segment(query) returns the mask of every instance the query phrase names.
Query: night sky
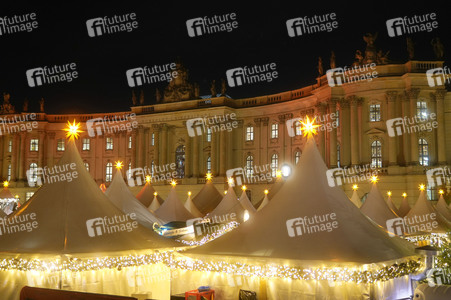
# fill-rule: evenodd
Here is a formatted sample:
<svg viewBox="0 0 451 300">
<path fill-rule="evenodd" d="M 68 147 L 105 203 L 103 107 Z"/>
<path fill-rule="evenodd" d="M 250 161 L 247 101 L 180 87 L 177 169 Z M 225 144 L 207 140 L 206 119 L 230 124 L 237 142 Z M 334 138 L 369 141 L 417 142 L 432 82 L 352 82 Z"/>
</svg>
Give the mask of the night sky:
<svg viewBox="0 0 451 300">
<path fill-rule="evenodd" d="M 252 9 L 233 4 L 211 4 L 207 6 L 197 6 L 189 2 L 182 6 L 171 1 L 166 4 L 156 4 L 154 0 L 140 5 L 125 0 L 123 6 L 119 7 L 107 2 L 102 4 L 75 2 L 58 6 L 45 6 L 12 4 L 8 7 L 1 3 L 0 17 L 37 13 L 38 28 L 29 33 L 23 32 L 0 36 L 0 93 L 7 92 L 11 94 L 11 102 L 20 112 L 25 98 L 30 100 L 29 111 L 37 111 L 39 98 L 44 97 L 46 101 L 45 109 L 47 113 L 80 113 L 126 111 L 131 105 L 131 89 L 127 83 L 125 70 L 142 66 L 169 63 L 179 58 L 189 70 L 190 81 L 199 83 L 201 96 L 210 94 L 210 82 L 215 78 L 218 92 L 227 69 L 256 64 L 276 63 L 279 78 L 270 83 L 260 83 L 227 89 L 227 94 L 234 98 L 238 98 L 271 94 L 299 88 L 316 83 L 318 57 L 322 55 L 326 71 L 329 67 L 330 50 L 335 50 L 337 66 L 350 66 L 354 59 L 355 50 L 360 49 L 363 53 L 366 45 L 362 37 L 366 32 L 379 33 L 376 43 L 377 48 L 390 52 L 389 58 L 394 62 L 407 62 L 406 36 L 389 38 L 385 23 L 387 19 L 436 12 L 439 27 L 431 32 L 417 33 L 411 36 L 415 43 L 415 60 L 433 60 L 434 55 L 430 42 L 432 38 L 439 36 L 445 47 L 445 60 L 449 59 L 451 18 L 446 13 L 447 1 L 428 1 L 427 6 L 410 3 L 403 7 L 393 7 L 393 2 L 363 1 L 358 5 L 336 0 L 329 5 L 322 1 L 312 1 L 312 8 L 298 1 L 298 8 L 289 3 L 271 7 L 261 2 Z M 73 81 L 30 88 L 27 83 L 26 70 L 38 67 L 63 64 L 76 62 L 79 77 Z M 329 33 L 325 32 L 290 38 L 287 33 L 286 20 L 298 17 L 318 15 L 333 12 L 337 14 L 338 28 Z M 239 27 L 233 31 L 193 37 L 187 35 L 186 20 L 198 17 L 219 15 L 236 12 Z M 86 20 L 98 17 L 128 14 L 137 13 L 138 28 L 133 31 L 102 35 L 98 37 L 88 37 Z M 136 89 L 137 93 L 142 89 L 145 95 L 145 104 L 155 104 L 155 88 L 163 89 L 167 83 L 145 85 Z"/>
</svg>

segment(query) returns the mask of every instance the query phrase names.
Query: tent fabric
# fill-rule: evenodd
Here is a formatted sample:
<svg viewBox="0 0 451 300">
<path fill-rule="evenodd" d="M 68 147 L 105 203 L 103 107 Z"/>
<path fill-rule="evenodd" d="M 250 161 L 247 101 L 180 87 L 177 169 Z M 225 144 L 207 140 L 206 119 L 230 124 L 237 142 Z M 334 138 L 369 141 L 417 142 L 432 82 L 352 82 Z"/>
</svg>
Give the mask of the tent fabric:
<svg viewBox="0 0 451 300">
<path fill-rule="evenodd" d="M 353 204 L 357 206 L 356 207 L 360 208 L 362 205 L 362 203 L 360 197 L 359 198 L 357 190 L 354 190 L 353 193 L 352 197 L 350 199 L 352 203 L 355 203 Z"/>
<path fill-rule="evenodd" d="M 177 221 L 186 221 L 195 217 L 184 207 L 182 203 L 179 199 L 176 193 L 176 188 L 172 187 L 168 196 L 168 197 L 160 207 L 155 211 L 155 215 L 166 223 Z"/>
<path fill-rule="evenodd" d="M 93 237 L 88 234 L 90 227 L 86 224 L 94 219 L 103 218 L 113 219 L 118 218 L 125 218 L 124 213 L 111 203 L 99 188 L 86 169 L 73 140 L 68 140 L 67 149 L 55 166 L 61 169 L 72 164 L 73 168 L 68 168 L 72 173 L 76 172 L 77 176 L 73 176 L 71 181 L 56 181 L 52 183 L 45 183 L 32 197 L 10 216 L 8 220 L 14 217 L 18 220 L 25 218 L 31 218 L 33 213 L 38 226 L 31 231 L 22 231 L 11 234 L 6 234 L 3 225 L 0 239 L 0 252 L 19 254 L 30 253 L 34 256 L 38 254 L 96 253 L 172 247 L 177 246 L 176 242 L 163 238 L 156 233 L 138 224 L 136 228 L 130 231 L 121 231 L 109 234 L 103 231 Z"/>
<path fill-rule="evenodd" d="M 414 255 L 414 246 L 408 242 L 397 237 L 389 237 L 386 231 L 375 225 L 354 206 L 339 185 L 332 187 L 328 185 L 327 176 L 327 168 L 323 161 L 313 138 L 309 138 L 299 162 L 294 169 L 292 175 L 267 206 L 247 221 L 232 231 L 208 243 L 185 252 L 188 255 L 208 257 L 219 256 L 233 256 L 240 260 L 244 257 L 257 259 L 270 257 L 272 262 L 278 259 L 283 262 L 290 260 L 309 262 L 318 265 L 344 263 L 368 263 L 385 262 L 403 258 Z M 338 226 L 332 230 L 325 230 L 317 232 L 311 232 L 305 227 L 300 226 L 301 234 L 295 231 L 293 225 L 302 218 L 308 217 L 311 221 L 316 216 L 323 216 L 323 221 L 328 215 L 328 220 L 336 220 Z"/>
<path fill-rule="evenodd" d="M 261 200 L 261 204 L 258 207 L 257 211 L 259 211 L 269 203 L 268 195 L 266 193 L 265 196 L 263 200 L 262 202 Z"/>
<path fill-rule="evenodd" d="M 394 219 L 398 217 L 389 207 L 380 192 L 378 188 L 376 183 L 373 183 L 370 191 L 365 201 L 362 205 L 360 209 L 362 213 L 363 213 L 372 220 L 379 225 L 387 229 L 387 221 Z"/>
<path fill-rule="evenodd" d="M 216 208 L 207 215 L 207 217 L 217 220 L 223 220 L 222 224 L 230 222 L 230 218 L 233 213 L 240 223 L 242 221 L 244 213 L 244 209 L 237 197 L 234 191 L 233 187 L 229 186 L 227 193 L 223 198 Z"/>
<path fill-rule="evenodd" d="M 8 187 L 3 187 L 3 188 L 0 192 L 0 199 L 15 199 L 15 198 L 10 191 Z"/>
<path fill-rule="evenodd" d="M 190 195 L 188 195 L 188 197 L 184 205 L 184 206 L 193 216 L 198 217 L 202 217 L 204 216 L 197 208 L 194 204 L 192 200 Z"/>
<path fill-rule="evenodd" d="M 440 197 L 438 201 L 436 206 L 436 210 L 440 213 L 449 221 L 451 221 L 451 212 L 447 205 L 443 195 L 440 195 Z"/>
<path fill-rule="evenodd" d="M 149 210 L 154 214 L 156 210 L 160 207 L 160 204 L 158 200 L 157 196 L 154 196 L 154 198 L 150 205 L 149 204 L 148 210 Z"/>
<path fill-rule="evenodd" d="M 411 209 L 411 208 L 408 202 L 407 197 L 403 197 L 403 199 L 400 206 L 398 210 L 399 214 L 400 217 L 404 217 L 408 214 Z"/>
<path fill-rule="evenodd" d="M 249 214 L 252 215 L 257 211 L 249 199 L 247 195 L 246 191 L 243 191 L 239 199 L 239 201 L 243 208 L 248 211 Z"/>
<path fill-rule="evenodd" d="M 136 196 L 136 197 L 145 207 L 149 207 L 154 198 L 154 193 L 156 192 L 151 183 L 147 182 L 146 183 L 140 191 Z M 164 202 L 163 198 L 157 194 L 157 198 L 159 203 L 158 207 Z"/>
<path fill-rule="evenodd" d="M 223 197 L 222 193 L 219 192 L 214 185 L 211 180 L 206 180 L 205 184 L 195 197 L 191 200 L 198 209 L 203 215 L 205 215 L 210 212 L 217 207 L 217 206 L 221 201 Z"/>
<path fill-rule="evenodd" d="M 395 205 L 393 201 L 389 195 L 387 199 L 387 204 L 392 211 L 397 215 L 399 216 L 399 211 L 397 207 Z"/>
<path fill-rule="evenodd" d="M 451 228 L 451 223 L 440 213 L 435 209 L 429 200 L 428 201 L 424 191 L 420 191 L 420 194 L 418 200 L 405 217 L 405 219 L 410 220 L 415 220 L 414 225 L 418 225 L 418 226 L 422 225 L 426 228 L 431 223 L 431 219 L 426 219 L 425 216 L 435 213 L 436 215 L 435 221 L 437 222 L 437 226 L 429 232 L 436 233 L 447 233 Z"/>
<path fill-rule="evenodd" d="M 112 182 L 106 191 L 105 194 L 112 203 L 117 207 L 127 214 L 135 213 L 137 217 L 138 222 L 142 225 L 150 229 L 153 229 L 153 224 L 156 223 L 161 224 L 163 220 L 161 220 L 153 214 L 139 201 L 135 198 L 129 189 L 124 180 L 121 171 L 116 171 L 115 175 Z"/>
<path fill-rule="evenodd" d="M 272 199 L 277 193 L 280 190 L 284 183 L 284 181 L 281 177 L 277 177 L 279 178 L 276 178 L 276 181 L 269 190 L 268 197 L 267 195 L 268 201 Z M 257 208 L 259 208 L 264 200 L 265 198 L 266 197 L 262 197 L 264 198 L 253 205 Z"/>
</svg>

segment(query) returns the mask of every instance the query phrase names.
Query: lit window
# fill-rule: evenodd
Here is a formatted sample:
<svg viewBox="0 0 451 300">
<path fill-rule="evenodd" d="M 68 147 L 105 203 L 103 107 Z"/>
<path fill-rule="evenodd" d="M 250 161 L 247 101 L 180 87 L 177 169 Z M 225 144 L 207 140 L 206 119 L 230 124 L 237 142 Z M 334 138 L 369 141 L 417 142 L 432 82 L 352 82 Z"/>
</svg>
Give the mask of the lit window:
<svg viewBox="0 0 451 300">
<path fill-rule="evenodd" d="M 429 157 L 428 144 L 426 140 L 422 138 L 420 138 L 418 143 L 419 147 L 419 164 L 423 166 L 428 166 L 429 164 Z"/>
<path fill-rule="evenodd" d="M 341 145 L 337 144 L 337 166 L 340 167 L 341 165 L 340 159 L 341 155 L 341 151 L 340 146 Z"/>
<path fill-rule="evenodd" d="M 152 160 L 151 165 L 151 176 L 154 176 L 154 172 L 155 164 L 154 160 Z"/>
<path fill-rule="evenodd" d="M 300 121 L 296 121 L 295 124 L 295 135 L 297 136 L 301 136 L 302 134 L 302 125 Z"/>
<path fill-rule="evenodd" d="M 421 119 L 426 119 L 427 117 L 427 105 L 426 101 L 417 101 L 417 117 Z"/>
<path fill-rule="evenodd" d="M 30 140 L 30 151 L 38 151 L 39 149 L 39 141 L 38 139 L 34 139 L 34 138 Z"/>
<path fill-rule="evenodd" d="M 88 138 L 84 138 L 82 141 L 82 150 L 85 151 L 89 151 L 90 149 L 90 139 Z"/>
<path fill-rule="evenodd" d="M 211 128 L 208 127 L 207 130 L 207 134 L 206 136 L 207 142 L 211 142 L 211 138 L 212 134 Z"/>
<path fill-rule="evenodd" d="M 8 142 L 8 152 L 11 153 L 12 152 L 13 142 L 11 138 Z"/>
<path fill-rule="evenodd" d="M 295 163 L 296 165 L 299 161 L 301 156 L 301 152 L 300 151 L 296 151 L 295 154 Z"/>
<path fill-rule="evenodd" d="M 432 186 L 428 185 L 427 188 L 427 193 L 428 199 L 432 201 L 436 201 L 437 199 L 437 192 L 435 184 Z"/>
<path fill-rule="evenodd" d="M 371 145 L 371 166 L 374 168 L 381 168 L 382 166 L 382 146 L 380 141 L 373 141 Z"/>
<path fill-rule="evenodd" d="M 111 137 L 106 137 L 106 150 L 113 150 L 113 138 Z"/>
<path fill-rule="evenodd" d="M 272 177 L 276 177 L 277 173 L 278 165 L 278 154 L 273 154 L 271 158 L 271 171 Z"/>
<path fill-rule="evenodd" d="M 374 104 L 370 105 L 370 121 L 373 122 L 380 121 L 381 119 L 381 117 L 380 104 Z"/>
<path fill-rule="evenodd" d="M 65 143 L 64 139 L 58 139 L 57 142 L 57 151 L 65 151 Z"/>
<path fill-rule="evenodd" d="M 128 149 L 131 149 L 132 147 L 132 136 L 129 136 L 128 139 Z"/>
<path fill-rule="evenodd" d="M 106 166 L 106 174 L 105 181 L 107 182 L 111 182 L 112 180 L 113 166 L 111 162 L 108 162 Z"/>
<path fill-rule="evenodd" d="M 87 171 L 89 172 L 89 163 L 88 162 L 84 162 L 84 165 Z"/>
<path fill-rule="evenodd" d="M 131 179 L 132 171 L 132 166 L 131 162 L 129 162 L 128 167 L 128 178 L 126 179 Z M 153 164 L 153 161 L 152 162 Z"/>
<path fill-rule="evenodd" d="M 277 123 L 273 123 L 271 126 L 271 138 L 278 138 L 278 125 Z"/>
<path fill-rule="evenodd" d="M 252 126 L 247 126 L 246 129 L 246 141 L 253 141 L 254 139 L 254 127 Z"/>
<path fill-rule="evenodd" d="M 253 161 L 253 157 L 252 155 L 248 155 L 246 159 L 246 176 L 249 177 L 254 175 L 253 167 L 254 165 Z"/>
<path fill-rule="evenodd" d="M 7 181 L 11 181 L 11 177 L 12 173 L 11 175 L 12 169 L 11 164 L 8 165 L 7 174 Z"/>
<path fill-rule="evenodd" d="M 207 173 L 211 173 L 211 158 L 209 155 L 207 158 L 207 166 L 206 164 L 207 169 Z"/>
<path fill-rule="evenodd" d="M 36 163 L 31 163 L 29 166 L 29 173 L 32 175 L 28 177 L 29 182 L 32 183 L 36 183 L 37 181 L 37 168 L 38 168 Z"/>
<path fill-rule="evenodd" d="M 26 192 L 26 197 L 25 201 L 28 201 L 34 194 L 34 192 Z"/>
<path fill-rule="evenodd" d="M 337 129 L 340 125 L 340 111 L 338 110 L 336 110 L 336 119 L 335 121 L 336 123 L 336 127 Z"/>
<path fill-rule="evenodd" d="M 151 138 L 151 146 L 154 146 L 155 144 L 155 133 L 152 133 Z"/>
</svg>

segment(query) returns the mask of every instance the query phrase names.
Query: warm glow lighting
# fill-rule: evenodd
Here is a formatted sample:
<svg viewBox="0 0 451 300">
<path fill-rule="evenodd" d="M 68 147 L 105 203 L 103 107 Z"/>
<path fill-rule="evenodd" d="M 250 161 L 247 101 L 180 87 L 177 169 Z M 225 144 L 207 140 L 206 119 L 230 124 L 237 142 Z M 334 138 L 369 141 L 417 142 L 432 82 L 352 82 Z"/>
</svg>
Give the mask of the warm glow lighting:
<svg viewBox="0 0 451 300">
<path fill-rule="evenodd" d="M 17 200 L 19 197 L 19 195 L 16 194 L 15 197 Z"/>
<path fill-rule="evenodd" d="M 117 170 L 121 170 L 123 166 L 123 162 L 119 161 L 116 161 L 115 164 L 115 166 Z"/>
<path fill-rule="evenodd" d="M 300 123 L 304 126 L 300 127 L 304 134 L 304 136 L 311 136 L 315 134 L 317 134 L 316 128 L 321 126 L 319 125 L 314 124 L 316 117 L 311 121 L 310 120 L 308 116 L 307 115 L 305 123 L 304 121 L 300 121 Z"/>
<path fill-rule="evenodd" d="M 358 185 L 356 184 L 355 183 L 352 187 L 352 188 L 355 192 L 358 188 Z"/>
<path fill-rule="evenodd" d="M 373 183 L 377 183 L 379 180 L 377 176 L 372 176 L 371 179 L 372 184 Z"/>
<path fill-rule="evenodd" d="M 156 193 L 155 191 L 153 195 L 156 197 L 158 195 L 157 191 Z"/>
<path fill-rule="evenodd" d="M 419 190 L 422 191 L 426 190 L 425 189 L 425 185 L 424 184 L 420 184 L 419 186 Z"/>
<path fill-rule="evenodd" d="M 146 183 L 150 183 L 151 181 L 151 177 L 152 176 L 148 175 L 145 177 Z"/>
<path fill-rule="evenodd" d="M 206 180 L 212 180 L 212 176 L 213 177 L 211 173 L 206 173 Z"/>
<path fill-rule="evenodd" d="M 8 187 L 9 186 L 9 182 L 8 181 L 4 181 L 3 184 L 4 187 Z"/>
<path fill-rule="evenodd" d="M 172 181 L 170 183 L 172 187 L 174 187 L 178 184 L 177 183 L 175 180 L 170 180 Z"/>
<path fill-rule="evenodd" d="M 440 189 L 439 192 L 440 195 L 443 195 L 444 194 L 444 190 L 442 189 Z"/>
<path fill-rule="evenodd" d="M 407 197 L 407 193 L 404 192 L 402 195 L 405 199 Z"/>
<path fill-rule="evenodd" d="M 266 196 L 269 192 L 269 190 L 267 189 L 266 190 L 265 188 L 264 193 Z"/>
<path fill-rule="evenodd" d="M 192 194 L 192 192 L 190 191 L 188 191 L 188 196 L 191 196 Z"/>
<path fill-rule="evenodd" d="M 276 172 L 276 176 L 277 178 L 281 178 L 282 176 L 282 171 L 281 170 L 277 170 Z"/>
<path fill-rule="evenodd" d="M 243 218 L 244 222 L 246 222 L 249 218 L 250 216 L 248 211 L 246 210 L 245 210 Z"/>
<path fill-rule="evenodd" d="M 241 188 L 244 192 L 247 188 L 244 184 Z"/>
<path fill-rule="evenodd" d="M 62 130 L 66 131 L 66 137 L 69 138 L 73 138 L 77 139 L 79 137 L 79 133 L 84 132 L 81 130 L 79 130 L 80 126 L 80 123 L 77 123 L 77 125 L 75 119 L 72 125 L 68 120 L 67 126 L 68 127 Z"/>
<path fill-rule="evenodd" d="M 283 165 L 281 168 L 281 175 L 286 178 L 290 176 L 291 175 L 291 171 L 292 171 L 290 166 L 288 165 Z"/>
<path fill-rule="evenodd" d="M 391 191 L 388 191 L 387 194 L 389 197 L 393 194 L 392 193 Z"/>
<path fill-rule="evenodd" d="M 224 193 L 225 196 L 227 194 L 227 190 L 225 190 Z"/>
<path fill-rule="evenodd" d="M 229 177 L 227 181 L 229 185 L 229 186 L 233 186 L 234 182 L 234 180 L 231 176 L 230 179 Z"/>
</svg>

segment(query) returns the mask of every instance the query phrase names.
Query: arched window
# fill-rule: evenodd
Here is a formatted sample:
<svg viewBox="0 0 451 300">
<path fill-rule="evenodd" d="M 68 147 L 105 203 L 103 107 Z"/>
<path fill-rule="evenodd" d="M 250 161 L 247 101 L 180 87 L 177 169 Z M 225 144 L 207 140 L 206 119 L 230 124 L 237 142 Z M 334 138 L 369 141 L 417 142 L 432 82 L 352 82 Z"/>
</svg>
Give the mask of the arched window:
<svg viewBox="0 0 451 300">
<path fill-rule="evenodd" d="M 272 177 L 276 177 L 277 173 L 278 165 L 278 154 L 273 154 L 271 157 L 271 171 Z"/>
<path fill-rule="evenodd" d="M 420 138 L 418 143 L 419 147 L 419 164 L 423 166 L 428 166 L 429 164 L 429 158 L 428 143 L 425 139 L 421 138 Z"/>
<path fill-rule="evenodd" d="M 106 173 L 105 180 L 106 182 L 110 182 L 112 181 L 113 165 L 111 162 L 108 162 L 106 165 Z"/>
<path fill-rule="evenodd" d="M 295 163 L 296 165 L 299 161 L 301 156 L 301 152 L 300 151 L 296 151 L 295 154 Z"/>
<path fill-rule="evenodd" d="M 207 173 L 211 173 L 211 158 L 209 155 L 207 158 L 206 165 Z"/>
<path fill-rule="evenodd" d="M 278 123 L 273 123 L 271 126 L 271 138 L 278 138 Z"/>
<path fill-rule="evenodd" d="M 424 120 L 427 119 L 427 102 L 425 101 L 417 101 L 417 116 L 420 120 Z"/>
<path fill-rule="evenodd" d="M 253 171 L 254 164 L 253 160 L 253 156 L 252 155 L 248 155 L 246 159 L 246 176 L 248 177 L 253 176 L 254 172 Z"/>
<path fill-rule="evenodd" d="M 37 181 L 37 168 L 38 168 L 36 163 L 32 163 L 29 165 L 29 169 L 31 176 L 29 177 L 30 183 L 36 183 Z"/>
<path fill-rule="evenodd" d="M 381 168 L 382 166 L 382 145 L 380 141 L 378 140 L 371 142 L 371 166 L 374 168 Z"/>
<path fill-rule="evenodd" d="M 7 181 L 11 181 L 12 169 L 11 164 L 8 165 L 7 176 Z"/>
<path fill-rule="evenodd" d="M 176 166 L 177 178 L 184 178 L 185 166 L 185 146 L 183 145 L 181 145 L 176 148 L 175 155 Z"/>
</svg>

